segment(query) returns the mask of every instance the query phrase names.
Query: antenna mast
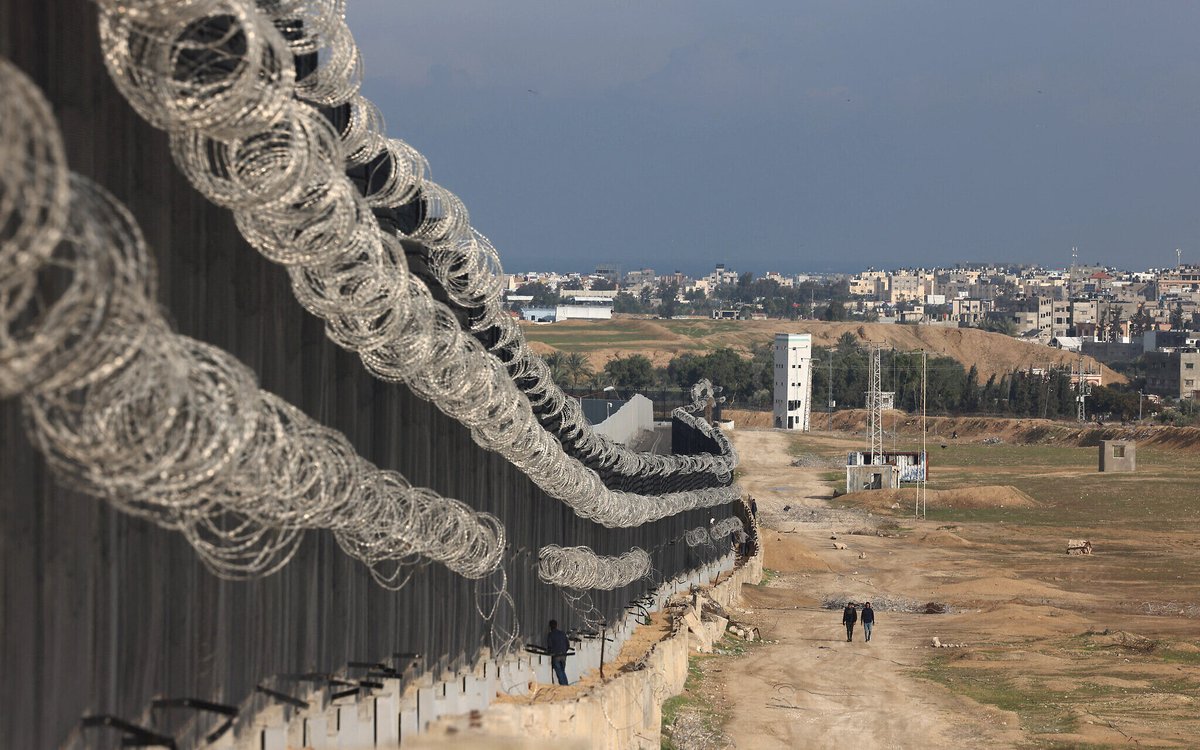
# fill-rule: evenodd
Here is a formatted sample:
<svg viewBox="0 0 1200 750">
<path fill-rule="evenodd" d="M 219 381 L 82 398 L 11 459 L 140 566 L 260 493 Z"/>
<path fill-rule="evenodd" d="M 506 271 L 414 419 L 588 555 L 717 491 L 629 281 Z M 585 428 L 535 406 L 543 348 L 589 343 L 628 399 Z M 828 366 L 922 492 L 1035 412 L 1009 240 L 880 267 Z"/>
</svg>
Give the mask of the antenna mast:
<svg viewBox="0 0 1200 750">
<path fill-rule="evenodd" d="M 1072 294 L 1077 270 L 1077 264 L 1078 250 L 1077 246 L 1073 246 L 1071 254 L 1072 259 L 1070 273 L 1067 288 L 1067 295 L 1069 299 Z"/>
<path fill-rule="evenodd" d="M 870 450 L 872 455 L 871 464 L 884 464 L 881 384 L 881 348 L 877 345 L 872 347 L 870 373 L 871 381 L 867 399 L 867 405 L 870 412 Z"/>
<path fill-rule="evenodd" d="M 1084 359 L 1081 351 L 1079 359 L 1079 367 L 1077 379 L 1077 420 L 1080 422 L 1086 422 L 1086 415 L 1085 402 L 1086 398 L 1090 396 L 1092 391 L 1090 380 L 1085 380 L 1084 369 Z"/>
</svg>

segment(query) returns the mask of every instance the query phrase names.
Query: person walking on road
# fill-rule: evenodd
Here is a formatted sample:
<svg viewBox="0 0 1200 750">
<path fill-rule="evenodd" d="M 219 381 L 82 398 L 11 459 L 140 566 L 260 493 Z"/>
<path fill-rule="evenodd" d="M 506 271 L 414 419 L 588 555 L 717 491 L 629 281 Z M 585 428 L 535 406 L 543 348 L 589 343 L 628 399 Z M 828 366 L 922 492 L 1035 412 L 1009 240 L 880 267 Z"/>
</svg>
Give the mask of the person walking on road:
<svg viewBox="0 0 1200 750">
<path fill-rule="evenodd" d="M 847 642 L 852 641 L 854 626 L 858 619 L 856 605 L 852 602 L 848 602 L 843 612 L 843 617 L 842 621 L 846 628 Z"/>
<path fill-rule="evenodd" d="M 549 631 L 546 642 L 546 650 L 551 656 L 551 663 L 554 675 L 560 685 L 567 685 L 568 681 L 565 671 L 566 658 L 571 648 L 566 634 L 558 628 L 557 620 L 549 620 Z"/>
<path fill-rule="evenodd" d="M 865 635 L 865 641 L 869 642 L 871 638 L 874 620 L 874 612 L 870 602 L 866 602 L 861 613 L 861 620 Z"/>
</svg>

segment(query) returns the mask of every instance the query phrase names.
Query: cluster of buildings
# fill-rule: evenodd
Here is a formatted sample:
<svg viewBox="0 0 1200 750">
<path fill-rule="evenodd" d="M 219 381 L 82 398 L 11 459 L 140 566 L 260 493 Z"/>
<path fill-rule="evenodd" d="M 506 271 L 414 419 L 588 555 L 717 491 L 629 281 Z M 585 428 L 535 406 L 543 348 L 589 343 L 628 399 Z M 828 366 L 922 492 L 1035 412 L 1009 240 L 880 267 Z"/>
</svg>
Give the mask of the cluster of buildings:
<svg viewBox="0 0 1200 750">
<path fill-rule="evenodd" d="M 995 267 L 869 271 L 855 275 L 849 281 L 849 293 L 857 308 L 876 311 L 880 320 L 960 326 L 990 327 L 1023 339 L 1082 353 L 1109 364 L 1141 360 L 1146 376 L 1146 392 L 1153 395 L 1189 399 L 1200 395 L 1200 267 L 1182 265 L 1172 268 L 1133 272 L 1103 267 L 1077 267 L 1067 271 L 1026 268 Z"/>
<path fill-rule="evenodd" d="M 942 268 L 870 269 L 854 275 L 787 275 L 772 271 L 750 280 L 775 282 L 765 288 L 788 294 L 807 281 L 822 282 L 825 289 L 842 288 L 841 299 L 849 315 L 882 322 L 963 327 L 984 327 L 1037 343 L 1080 352 L 1107 363 L 1141 360 L 1147 371 L 1147 393 L 1174 398 L 1194 398 L 1200 395 L 1200 374 L 1196 373 L 1200 353 L 1200 266 L 1184 265 L 1136 272 L 1098 266 L 1076 266 L 1068 270 L 1003 265 Z M 591 273 L 518 273 L 507 277 L 508 301 L 523 318 L 537 322 L 611 318 L 617 294 L 626 293 L 644 303 L 648 311 L 659 309 L 668 290 L 674 291 L 678 303 L 703 299 L 708 304 L 703 314 L 716 318 L 766 318 L 769 305 L 765 296 L 750 301 L 722 299 L 722 290 L 745 285 L 746 276 L 721 263 L 705 276 L 693 277 L 681 273 L 659 274 L 649 267 L 627 271 L 615 265 L 601 264 Z M 538 304 L 533 296 L 518 293 L 534 282 L 558 294 L 555 304 Z M 830 300 L 815 300 L 800 306 L 799 313 L 811 315 Z"/>
</svg>

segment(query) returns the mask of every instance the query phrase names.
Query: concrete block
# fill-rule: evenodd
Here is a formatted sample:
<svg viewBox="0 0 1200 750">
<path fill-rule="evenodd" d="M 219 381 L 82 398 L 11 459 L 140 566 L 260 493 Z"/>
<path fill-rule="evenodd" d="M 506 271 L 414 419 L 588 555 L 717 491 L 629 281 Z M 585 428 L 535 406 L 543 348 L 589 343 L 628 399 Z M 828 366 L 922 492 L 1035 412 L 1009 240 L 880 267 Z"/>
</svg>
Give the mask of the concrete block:
<svg viewBox="0 0 1200 750">
<path fill-rule="evenodd" d="M 1136 472 L 1136 442 L 1124 440 L 1101 440 L 1099 446 L 1098 471 L 1103 472 Z"/>
</svg>

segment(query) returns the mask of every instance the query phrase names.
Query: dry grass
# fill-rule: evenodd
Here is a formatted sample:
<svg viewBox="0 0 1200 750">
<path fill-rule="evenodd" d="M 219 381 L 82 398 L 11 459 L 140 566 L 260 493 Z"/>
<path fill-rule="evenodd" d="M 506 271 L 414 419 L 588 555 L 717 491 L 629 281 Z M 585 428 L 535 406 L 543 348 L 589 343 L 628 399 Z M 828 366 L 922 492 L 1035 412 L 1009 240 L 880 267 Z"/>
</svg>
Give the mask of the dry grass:
<svg viewBox="0 0 1200 750">
<path fill-rule="evenodd" d="M 523 325 L 527 339 L 538 343 L 542 352 L 553 350 L 588 353 L 593 367 L 600 367 L 615 355 L 644 354 L 657 365 L 665 365 L 673 357 L 684 352 L 703 353 L 725 347 L 748 354 L 754 346 L 770 342 L 776 332 L 812 334 L 815 345 L 832 346 L 847 332 L 863 343 L 875 343 L 905 351 L 924 350 L 954 358 L 966 368 L 976 365 L 983 380 L 994 374 L 998 377 L 1020 368 L 1053 364 L 1077 364 L 1077 357 L 1066 352 L 975 329 L 869 323 L 771 320 L 767 321 L 659 320 L 617 317 L 609 321 L 568 321 L 551 325 Z M 1125 381 L 1122 376 L 1102 365 L 1105 383 Z"/>
</svg>

